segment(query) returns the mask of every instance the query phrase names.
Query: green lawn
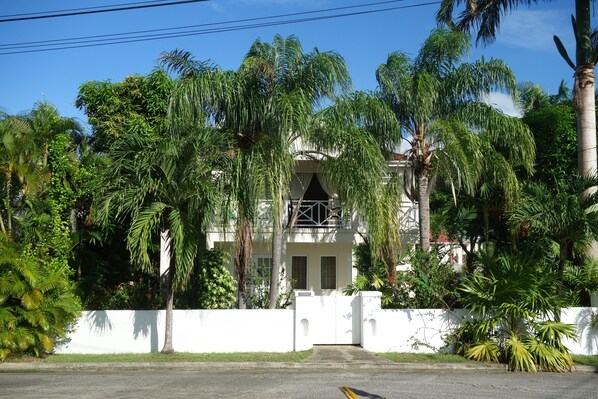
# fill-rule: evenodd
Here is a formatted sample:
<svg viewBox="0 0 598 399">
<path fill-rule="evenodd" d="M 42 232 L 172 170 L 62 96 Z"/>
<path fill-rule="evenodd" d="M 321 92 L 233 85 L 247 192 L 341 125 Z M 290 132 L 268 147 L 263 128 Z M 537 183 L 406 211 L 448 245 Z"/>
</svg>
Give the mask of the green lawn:
<svg viewBox="0 0 598 399">
<path fill-rule="evenodd" d="M 395 362 L 406 363 L 475 363 L 475 361 L 463 358 L 462 356 L 451 354 L 424 354 L 402 353 L 396 353 L 378 353 L 379 356 Z M 598 367 L 598 355 L 572 355 L 573 362 L 578 365 L 585 365 Z"/>
<path fill-rule="evenodd" d="M 459 355 L 436 353 L 428 354 L 406 353 L 391 352 L 389 353 L 378 353 L 379 356 L 395 362 L 404 363 L 475 363 L 475 361 L 466 359 Z"/>
<path fill-rule="evenodd" d="M 99 363 L 108 362 L 210 362 L 299 362 L 304 360 L 312 354 L 312 350 L 307 351 L 280 353 L 182 353 L 166 354 L 156 353 L 134 354 L 103 354 L 99 355 L 81 354 L 62 354 L 50 355 L 41 359 L 29 357 L 12 358 L 10 362 L 43 362 L 50 363 L 73 362 L 95 362 Z"/>
<path fill-rule="evenodd" d="M 572 355 L 572 358 L 575 363 L 575 364 L 582 365 L 586 365 L 591 366 L 598 367 L 598 355 Z"/>
</svg>

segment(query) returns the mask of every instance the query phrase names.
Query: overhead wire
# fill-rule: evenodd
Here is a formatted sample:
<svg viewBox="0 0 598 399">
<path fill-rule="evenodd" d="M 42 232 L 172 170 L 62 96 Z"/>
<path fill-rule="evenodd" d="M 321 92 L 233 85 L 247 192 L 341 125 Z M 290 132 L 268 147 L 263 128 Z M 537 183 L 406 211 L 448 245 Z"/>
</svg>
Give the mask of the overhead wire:
<svg viewBox="0 0 598 399">
<path fill-rule="evenodd" d="M 189 25 L 184 26 L 134 31 L 118 33 L 98 35 L 83 36 L 71 38 L 24 42 L 20 42 L 7 44 L 0 44 L 0 48 L 39 47 L 45 44 L 55 43 L 57 45 L 78 40 L 97 39 L 111 37 L 126 36 L 147 33 L 162 32 L 195 28 L 211 26 L 263 20 L 270 19 L 304 15 L 349 9 L 368 7 L 392 3 L 397 3 L 407 1 L 405 0 L 388 0 L 370 3 L 314 10 L 300 12 L 281 14 L 270 16 L 256 17 L 209 23 Z"/>
<path fill-rule="evenodd" d="M 121 6 L 108 8 L 96 7 L 92 7 L 77 9 L 80 11 L 64 12 L 48 12 L 32 13 L 24 16 L 17 14 L 14 16 L 10 16 L 0 19 L 0 23 L 13 22 L 43 19 L 83 15 L 112 12 L 133 10 L 160 7 L 201 2 L 206 2 L 210 0 L 179 0 L 177 1 L 159 2 L 151 1 L 136 3 L 128 3 Z M 138 4 L 136 5 L 127 5 L 129 4 Z"/>
<path fill-rule="evenodd" d="M 124 6 L 135 5 L 140 4 L 157 3 L 166 1 L 168 0 L 152 0 L 150 1 L 145 1 L 130 3 L 125 3 L 106 5 L 102 6 L 86 7 L 78 8 L 64 9 L 48 11 L 42 11 L 27 13 L 10 14 L 4 15 L 0 15 L 0 18 L 5 18 L 21 16 L 29 16 L 49 14 L 66 12 L 77 11 L 98 9 L 105 8 L 110 8 Z"/>
<path fill-rule="evenodd" d="M 0 44 L 0 55 L 5 55 L 52 51 L 122 44 L 136 42 L 140 42 L 227 32 L 316 21 L 392 11 L 402 9 L 422 7 L 439 4 L 441 1 L 436 1 L 358 11 L 340 13 L 302 18 L 247 24 L 239 24 L 245 22 L 253 22 L 321 13 L 374 6 L 392 3 L 404 2 L 406 0 L 388 0 L 371 3 L 300 12 L 234 20 L 178 27 L 146 30 L 123 33 L 89 36 L 66 39 L 58 39 L 33 42 L 27 42 L 7 44 Z M 204 27 L 221 26 L 213 28 L 183 31 L 179 32 L 155 34 L 144 34 Z M 222 26 L 222 25 L 238 24 L 231 26 Z M 33 48 L 35 47 L 48 47 L 46 48 Z"/>
</svg>

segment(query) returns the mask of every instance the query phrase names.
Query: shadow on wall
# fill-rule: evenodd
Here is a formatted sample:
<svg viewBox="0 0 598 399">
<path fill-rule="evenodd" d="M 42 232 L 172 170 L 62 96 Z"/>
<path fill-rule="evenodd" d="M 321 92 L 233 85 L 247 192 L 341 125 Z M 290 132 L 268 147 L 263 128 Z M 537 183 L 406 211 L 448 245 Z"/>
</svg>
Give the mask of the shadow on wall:
<svg viewBox="0 0 598 399">
<path fill-rule="evenodd" d="M 91 311 L 87 312 L 85 319 L 87 325 L 91 326 L 94 332 L 98 335 L 102 336 L 113 329 L 113 325 L 109 319 L 107 311 L 102 310 L 100 311 Z"/>
<path fill-rule="evenodd" d="M 575 321 L 577 328 L 578 337 L 583 348 L 588 354 L 594 355 L 598 354 L 598 311 L 596 311 L 591 308 L 583 308 L 578 314 Z"/>
<path fill-rule="evenodd" d="M 150 343 L 150 352 L 159 352 L 158 335 L 158 316 L 160 312 L 158 311 L 148 310 L 150 311 L 133 311 L 134 325 L 134 331 L 133 331 L 135 340 L 139 339 L 139 337 L 147 338 L 149 335 Z"/>
</svg>

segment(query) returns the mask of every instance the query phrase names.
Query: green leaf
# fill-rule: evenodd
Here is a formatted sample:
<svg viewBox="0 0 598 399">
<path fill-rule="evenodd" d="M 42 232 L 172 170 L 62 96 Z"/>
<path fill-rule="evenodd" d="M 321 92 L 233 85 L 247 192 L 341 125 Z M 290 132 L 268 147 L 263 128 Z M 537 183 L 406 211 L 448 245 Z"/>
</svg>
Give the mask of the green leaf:
<svg viewBox="0 0 598 399">
<path fill-rule="evenodd" d="M 556 45 L 557 49 L 562 57 L 573 70 L 577 70 L 575 65 L 569 56 L 563 44 L 560 39 L 555 35 L 554 34 L 553 39 Z"/>
</svg>

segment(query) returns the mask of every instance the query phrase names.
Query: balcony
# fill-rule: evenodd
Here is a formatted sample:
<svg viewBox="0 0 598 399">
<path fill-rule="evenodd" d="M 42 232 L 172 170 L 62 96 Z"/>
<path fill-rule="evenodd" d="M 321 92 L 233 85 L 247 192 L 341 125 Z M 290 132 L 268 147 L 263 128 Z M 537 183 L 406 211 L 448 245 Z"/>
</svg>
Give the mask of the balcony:
<svg viewBox="0 0 598 399">
<path fill-rule="evenodd" d="M 300 201 L 296 200 L 288 201 L 288 220 L 293 222 L 291 227 L 300 228 L 334 228 L 339 229 L 350 228 L 350 214 L 344 214 L 340 202 L 332 200 L 306 200 Z"/>
</svg>

